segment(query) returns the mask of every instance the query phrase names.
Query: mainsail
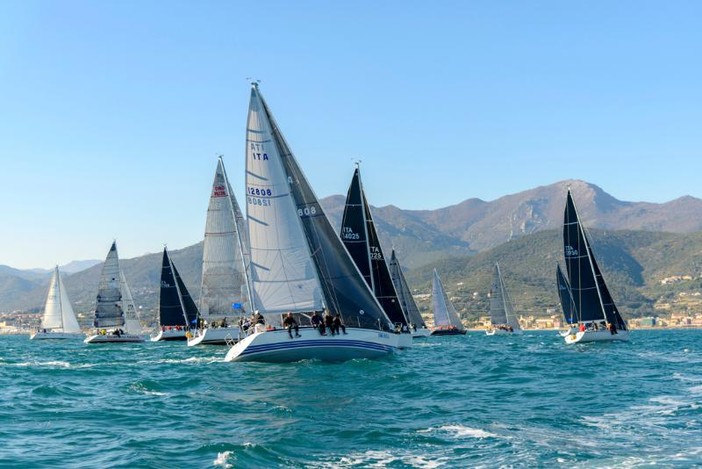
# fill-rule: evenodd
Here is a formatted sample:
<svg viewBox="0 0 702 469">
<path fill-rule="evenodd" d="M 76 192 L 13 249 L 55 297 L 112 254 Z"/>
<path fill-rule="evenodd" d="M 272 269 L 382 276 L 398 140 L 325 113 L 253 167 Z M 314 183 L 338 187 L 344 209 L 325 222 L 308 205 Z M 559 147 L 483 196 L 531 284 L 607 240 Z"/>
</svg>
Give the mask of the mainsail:
<svg viewBox="0 0 702 469">
<path fill-rule="evenodd" d="M 234 303 L 244 305 L 248 300 L 247 258 L 241 245 L 246 242 L 243 217 L 233 194 L 225 171 L 223 162 L 220 157 L 216 170 L 207 214 L 203 252 L 202 277 L 199 312 L 202 317 L 209 320 L 231 316 Z"/>
<path fill-rule="evenodd" d="M 432 299 L 435 327 L 454 327 L 460 330 L 464 330 L 463 325 L 453 305 L 449 299 L 446 293 L 440 278 L 435 268 L 433 272 L 432 295 Z"/>
<path fill-rule="evenodd" d="M 260 93 L 255 83 L 252 88 L 248 117 L 246 167 L 247 216 L 251 246 L 251 270 L 253 290 L 259 310 L 265 314 L 288 311 L 299 312 L 327 309 L 333 314 L 340 314 L 347 326 L 388 329 L 390 325 L 387 317 L 333 229 Z"/>
<path fill-rule="evenodd" d="M 390 320 L 395 324 L 408 325 L 407 321 L 380 244 L 380 240 L 365 195 L 361 181 L 359 168 L 356 167 L 348 192 L 342 220 L 340 237 L 359 270 Z"/>
<path fill-rule="evenodd" d="M 80 333 L 80 328 L 60 275 L 58 266 L 56 265 L 51 281 L 45 305 L 43 317 L 41 323 L 43 329 L 59 331 L 70 333 Z"/>
<path fill-rule="evenodd" d="M 98 328 L 124 327 L 129 334 L 136 334 L 140 332 L 140 327 L 134 303 L 125 277 L 120 268 L 116 242 L 113 242 L 102 269 L 96 302 L 94 326 Z"/>
<path fill-rule="evenodd" d="M 401 305 L 407 316 L 411 324 L 419 328 L 425 328 L 426 325 L 405 278 L 399 262 L 393 249 L 391 252 L 391 258 L 388 264 L 394 285 L 398 295 Z"/>
<path fill-rule="evenodd" d="M 558 292 L 564 316 L 566 323 L 571 325 L 577 323 L 578 319 L 572 294 L 569 284 L 561 269 L 558 263 L 556 272 Z"/>
<path fill-rule="evenodd" d="M 570 190 L 568 190 L 564 218 L 564 226 L 563 233 L 565 262 L 576 312 L 579 316 L 579 321 L 586 322 L 606 320 L 607 322 L 615 324 L 618 329 L 626 329 L 626 325 L 617 308 L 606 285 L 601 272 L 596 262 L 588 239 L 579 218 Z"/>
<path fill-rule="evenodd" d="M 159 324 L 162 326 L 177 326 L 190 327 L 197 317 L 197 309 L 193 300 L 183 282 L 175 266 L 172 262 L 166 248 L 164 248 L 162 263 L 159 309 Z"/>
<path fill-rule="evenodd" d="M 510 326 L 515 330 L 520 330 L 521 328 L 517 319 L 514 313 L 514 309 L 510 298 L 504 283 L 499 265 L 495 262 L 493 281 L 490 292 L 490 309 L 489 311 L 492 325 L 506 325 Z"/>
</svg>

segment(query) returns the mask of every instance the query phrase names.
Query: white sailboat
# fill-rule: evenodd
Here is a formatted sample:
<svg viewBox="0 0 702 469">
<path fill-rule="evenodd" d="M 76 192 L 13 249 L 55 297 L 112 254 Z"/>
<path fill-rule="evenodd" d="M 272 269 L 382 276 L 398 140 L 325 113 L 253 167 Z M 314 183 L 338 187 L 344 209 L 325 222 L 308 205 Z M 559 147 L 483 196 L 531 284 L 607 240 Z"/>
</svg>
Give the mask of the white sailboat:
<svg viewBox="0 0 702 469">
<path fill-rule="evenodd" d="M 513 304 L 504 283 L 499 264 L 495 263 L 493 282 L 489 295 L 490 299 L 490 307 L 489 312 L 491 320 L 491 329 L 486 331 L 486 335 L 504 335 L 523 334 L 518 320 L 514 312 Z"/>
<path fill-rule="evenodd" d="M 139 342 L 143 343 L 144 339 L 132 295 L 123 272 L 120 268 L 116 242 L 113 242 L 102 269 L 96 302 L 94 325 L 96 329 L 96 333 L 87 337 L 84 342 L 89 344 L 104 343 Z"/>
<path fill-rule="evenodd" d="M 593 253 L 592 248 L 580 219 L 570 191 L 568 189 L 564 218 L 563 236 L 565 261 L 574 311 L 578 321 L 578 330 L 571 326 L 570 333 L 564 337 L 567 344 L 608 341 L 627 341 L 629 337 L 628 327 L 618 310 L 610 293 Z M 564 312 L 569 307 L 565 305 Z"/>
<path fill-rule="evenodd" d="M 247 270 L 248 266 L 248 237 L 246 229 L 246 223 L 229 183 L 223 161 L 220 156 L 217 166 L 211 192 L 207 215 L 203 252 L 202 279 L 199 306 L 198 326 L 193 337 L 188 339 L 187 346 L 202 345 L 224 345 L 229 341 L 238 341 L 241 332 L 238 323 L 239 316 L 244 315 L 250 299 Z"/>
<path fill-rule="evenodd" d="M 268 323 L 265 331 L 260 328 L 234 345 L 226 355 L 225 361 L 289 362 L 306 359 L 341 361 L 357 358 L 378 358 L 393 352 L 397 348 L 399 334 L 392 333 L 392 325 L 332 227 L 259 91 L 257 85 L 253 83 L 247 122 L 246 167 L 247 218 L 251 252 L 250 274 L 252 296 L 256 307 Z M 321 330 L 306 326 L 312 313 L 325 311 L 345 323 L 345 334 L 322 334 Z M 281 318 L 288 313 L 303 326 L 295 336 L 283 327 Z"/>
<path fill-rule="evenodd" d="M 40 328 L 37 332 L 33 333 L 29 338 L 33 340 L 52 339 L 74 339 L 83 338 L 81 331 L 60 275 L 58 266 L 56 266 L 52 276 Z"/>
<path fill-rule="evenodd" d="M 432 299 L 434 319 L 435 326 L 431 334 L 432 336 L 439 335 L 463 335 L 467 333 L 459 317 L 455 308 L 448 297 L 436 269 L 433 272 L 432 295 Z"/>
</svg>

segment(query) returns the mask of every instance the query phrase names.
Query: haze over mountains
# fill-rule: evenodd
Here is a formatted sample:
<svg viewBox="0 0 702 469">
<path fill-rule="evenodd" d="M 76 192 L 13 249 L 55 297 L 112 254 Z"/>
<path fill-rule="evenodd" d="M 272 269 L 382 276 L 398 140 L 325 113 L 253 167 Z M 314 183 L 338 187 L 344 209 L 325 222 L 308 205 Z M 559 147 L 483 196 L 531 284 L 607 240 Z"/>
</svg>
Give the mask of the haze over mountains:
<svg viewBox="0 0 702 469">
<path fill-rule="evenodd" d="M 530 251 L 518 256 L 519 267 L 504 265 L 503 271 L 517 270 L 530 277 L 534 296 L 541 298 L 536 304 L 550 303 L 557 293 L 551 287 L 555 262 L 563 256 L 558 233 L 561 227 L 566 190 L 570 187 L 584 223 L 590 230 L 595 242 L 595 249 L 606 275 L 610 272 L 615 281 L 614 288 L 634 289 L 627 293 L 627 298 L 635 298 L 634 290 L 644 288 L 651 279 L 633 272 L 646 269 L 646 260 L 631 257 L 642 245 L 662 244 L 657 250 L 666 249 L 665 245 L 702 244 L 698 236 L 688 234 L 702 231 L 702 200 L 687 196 L 663 204 L 619 201 L 595 185 L 577 180 L 568 180 L 510 195 L 489 202 L 471 198 L 455 205 L 434 210 L 404 210 L 393 206 L 373 207 L 372 211 L 385 250 L 395 247 L 403 265 L 411 270 L 409 277 L 414 286 L 425 287 L 432 267 L 438 263 L 446 270 L 446 277 L 457 283 L 461 275 L 484 278 L 470 269 L 470 265 L 489 266 L 510 257 L 510 250 Z M 23 271 L 0 265 L 0 311 L 37 311 L 42 308 L 51 271 Z M 137 303 L 147 309 L 156 307 L 160 273 L 161 252 L 121 261 Z M 101 261 L 79 261 L 63 269 L 66 287 L 77 311 L 88 311 L 93 307 L 101 268 Z M 193 296 L 199 293 L 202 242 L 170 253 Z M 325 198 L 321 202 L 338 231 L 345 198 L 339 195 Z M 646 231 L 651 235 L 613 234 L 610 230 Z M 96 262 L 100 263 L 72 275 L 69 271 Z M 652 300 L 642 297 L 632 303 L 645 307 Z M 481 284 L 465 279 L 468 284 L 478 288 Z M 699 267 L 693 262 L 688 269 L 694 270 Z M 106 254 L 111 240 L 106 240 Z M 541 251 L 530 252 L 538 245 Z M 627 263 L 616 262 L 627 257 Z M 600 244 L 608 247 L 600 252 Z M 371 203 L 373 194 L 366 194 Z M 637 257 L 646 256 L 645 252 L 640 252 Z M 683 254 L 694 258 L 695 253 Z M 682 255 L 684 249 L 675 250 Z M 489 274 L 483 281 L 489 282 Z"/>
</svg>

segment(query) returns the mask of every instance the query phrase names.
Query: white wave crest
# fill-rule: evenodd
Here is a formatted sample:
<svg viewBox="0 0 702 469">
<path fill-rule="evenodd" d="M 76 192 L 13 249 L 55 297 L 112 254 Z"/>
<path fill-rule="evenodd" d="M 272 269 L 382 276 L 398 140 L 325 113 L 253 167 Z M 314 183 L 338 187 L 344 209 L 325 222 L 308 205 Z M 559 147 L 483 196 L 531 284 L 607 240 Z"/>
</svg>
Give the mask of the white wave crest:
<svg viewBox="0 0 702 469">
<path fill-rule="evenodd" d="M 217 458 L 213 461 L 213 465 L 216 466 L 221 466 L 225 468 L 229 468 L 233 467 L 232 464 L 228 463 L 228 459 L 231 454 L 231 451 L 223 451 L 225 452 L 220 452 L 217 454 Z"/>
<path fill-rule="evenodd" d="M 445 425 L 437 428 L 431 427 L 425 430 L 419 430 L 418 433 L 426 433 L 439 432 L 452 433 L 454 438 L 461 438 L 465 437 L 482 439 L 483 438 L 498 438 L 498 435 L 486 431 L 481 429 L 478 429 L 456 424 L 457 425 Z"/>
</svg>

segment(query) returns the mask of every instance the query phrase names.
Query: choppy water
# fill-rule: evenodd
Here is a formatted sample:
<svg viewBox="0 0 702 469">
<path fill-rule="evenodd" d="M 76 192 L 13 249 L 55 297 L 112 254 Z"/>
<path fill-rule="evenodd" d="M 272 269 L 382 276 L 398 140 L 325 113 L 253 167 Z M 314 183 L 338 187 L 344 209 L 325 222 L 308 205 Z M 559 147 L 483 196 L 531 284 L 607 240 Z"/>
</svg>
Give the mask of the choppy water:
<svg viewBox="0 0 702 469">
<path fill-rule="evenodd" d="M 328 364 L 313 362 L 280 365 L 223 363 L 225 347 L 186 348 L 183 343 L 86 345 L 81 342 L 30 342 L 27 337 L 0 336 L 0 467 L 235 467 L 447 467 L 550 466 L 573 467 L 688 467 L 702 464 L 702 331 L 634 331 L 631 342 L 565 346 L 555 332 L 527 332 L 523 337 L 488 337 L 480 333 L 415 340 L 415 347 L 385 360 Z"/>
</svg>

